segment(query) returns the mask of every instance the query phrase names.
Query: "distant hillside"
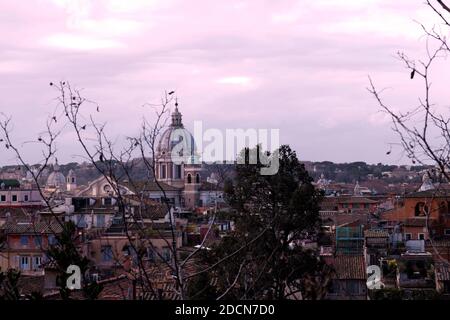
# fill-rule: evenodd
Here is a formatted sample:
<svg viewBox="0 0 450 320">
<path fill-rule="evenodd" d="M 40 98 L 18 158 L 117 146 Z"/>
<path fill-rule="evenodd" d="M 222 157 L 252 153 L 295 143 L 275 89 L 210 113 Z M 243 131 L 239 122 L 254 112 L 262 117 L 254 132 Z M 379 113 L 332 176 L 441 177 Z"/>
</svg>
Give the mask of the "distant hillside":
<svg viewBox="0 0 450 320">
<path fill-rule="evenodd" d="M 391 183 L 414 182 L 420 182 L 422 178 L 422 172 L 432 167 L 428 166 L 404 166 L 388 165 L 380 163 L 376 164 L 368 164 L 364 162 L 340 163 L 335 163 L 328 161 L 316 162 L 304 161 L 305 166 L 314 180 L 318 180 L 322 174 L 327 179 L 338 182 L 351 183 L 358 181 L 365 181 L 375 179 L 381 179 Z"/>
<path fill-rule="evenodd" d="M 421 181 L 424 170 L 428 169 L 431 167 L 417 166 L 401 166 L 381 164 L 368 164 L 364 162 L 340 163 L 335 163 L 328 161 L 317 162 L 307 161 L 302 162 L 316 182 L 323 174 L 326 179 L 336 182 L 349 183 L 362 182 L 372 180 L 380 180 L 387 183 L 401 183 L 406 182 L 413 183 L 417 183 Z M 93 164 L 72 162 L 65 164 L 61 164 L 59 169 L 66 177 L 70 169 L 75 171 L 79 185 L 84 185 L 100 176 L 100 174 Z M 152 178 L 148 173 L 142 159 L 135 159 L 127 165 L 133 169 L 130 172 L 130 178 L 136 180 L 142 180 Z M 5 166 L 0 168 L 0 179 L 20 179 L 25 177 L 26 173 L 24 168 L 20 166 Z M 205 172 L 205 177 L 210 175 L 216 170 L 218 165 L 213 166 L 207 166 Z M 119 165 L 117 165 L 117 172 L 121 175 L 123 179 L 128 180 L 128 178 Z M 42 182 L 45 182 L 47 176 L 53 169 L 51 165 L 43 176 Z M 227 171 L 232 171 L 232 165 L 220 166 Z"/>
</svg>

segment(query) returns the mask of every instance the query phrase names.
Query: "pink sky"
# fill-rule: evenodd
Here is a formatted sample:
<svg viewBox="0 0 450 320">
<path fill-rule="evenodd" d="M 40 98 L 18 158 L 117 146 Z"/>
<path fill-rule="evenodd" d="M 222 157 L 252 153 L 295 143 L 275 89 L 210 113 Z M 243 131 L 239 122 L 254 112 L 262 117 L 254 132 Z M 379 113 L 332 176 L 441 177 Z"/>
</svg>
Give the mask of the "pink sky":
<svg viewBox="0 0 450 320">
<path fill-rule="evenodd" d="M 387 0 L 236 1 L 120 0 L 38 0 L 16 1 L 0 1 L 0 94 L 0 111 L 13 117 L 15 138 L 21 142 L 36 136 L 55 107 L 56 92 L 47 84 L 51 81 L 65 80 L 84 90 L 84 94 L 101 105 L 102 112 L 97 119 L 108 122 L 109 131 L 112 136 L 137 134 L 139 121 L 147 110 L 141 107 L 145 102 L 156 102 L 165 90 L 176 90 L 185 125 L 190 128 L 194 120 L 204 120 L 204 127 L 220 128 L 280 128 L 281 142 L 290 144 L 304 160 L 354 161 L 407 163 L 397 151 L 387 157 L 388 143 L 398 140 L 390 130 L 390 124 L 366 89 L 369 74 L 380 87 L 388 87 L 384 95 L 399 111 L 417 104 L 416 94 L 420 88 L 419 81 L 410 81 L 408 72 L 395 57 L 397 49 L 418 57 L 423 54 L 425 40 L 416 20 L 432 25 L 440 22 L 420 0 L 391 1 Z M 78 161 L 71 133 L 66 133 L 58 142 L 60 162 Z M 444 71 L 434 70 L 436 103 L 446 103 Z M 39 157 L 31 145 L 24 145 L 29 161 L 37 161 Z M 0 164 L 13 162 L 13 155 L 1 151 Z"/>
</svg>

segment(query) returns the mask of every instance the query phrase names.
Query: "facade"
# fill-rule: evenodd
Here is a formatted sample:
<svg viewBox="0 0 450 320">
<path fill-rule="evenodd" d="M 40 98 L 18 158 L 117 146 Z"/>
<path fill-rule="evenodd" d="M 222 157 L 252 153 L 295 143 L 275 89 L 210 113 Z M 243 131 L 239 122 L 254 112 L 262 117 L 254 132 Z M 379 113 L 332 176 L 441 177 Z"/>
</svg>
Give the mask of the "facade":
<svg viewBox="0 0 450 320">
<path fill-rule="evenodd" d="M 368 265 L 379 265 L 382 258 L 387 256 L 389 251 L 390 245 L 390 241 L 388 232 L 378 229 L 364 230 L 364 240 L 366 260 Z"/>
<path fill-rule="evenodd" d="M 367 225 L 370 219 L 371 215 L 375 213 L 378 209 L 379 202 L 363 196 L 346 196 L 329 196 L 324 198 L 320 204 L 320 215 L 322 220 L 331 222 L 335 225 L 339 225 L 352 222 L 356 220 L 360 221 L 363 224 Z"/>
<path fill-rule="evenodd" d="M 364 257 L 361 255 L 338 255 L 332 260 L 332 264 L 335 271 L 332 280 L 331 287 L 327 295 L 327 299 L 334 300 L 366 300 L 368 291 L 366 283 L 367 279 Z"/>
<path fill-rule="evenodd" d="M 70 199 L 71 205 L 73 209 L 67 220 L 72 220 L 78 228 L 89 229 L 98 229 L 107 228 L 111 223 L 118 210 L 115 198 L 109 197 L 75 197 Z"/>
<path fill-rule="evenodd" d="M 6 237 L 6 241 L 0 252 L 0 266 L 1 270 L 6 270 L 12 268 L 18 270 L 24 275 L 43 275 L 43 264 L 46 260 L 45 253 L 46 248 L 55 240 L 55 235 L 62 231 L 61 225 L 55 222 L 48 223 L 44 221 L 42 222 L 9 222 L 2 226 L 2 230 Z"/>
<path fill-rule="evenodd" d="M 450 236 L 450 190 L 437 190 L 429 189 L 412 193 L 404 196 L 403 203 L 398 207 L 391 210 L 387 211 L 382 214 L 382 219 L 390 223 L 397 223 L 402 225 L 402 235 L 404 240 L 428 240 L 430 237 L 429 230 L 433 237 L 446 237 Z"/>
<path fill-rule="evenodd" d="M 122 196 L 131 195 L 135 193 L 124 185 L 114 186 L 112 181 L 108 181 L 108 179 L 102 175 L 98 178 L 89 183 L 87 187 L 82 188 L 74 195 L 77 197 L 111 197 L 115 196 L 117 192 L 116 191 L 118 187 Z"/>
<path fill-rule="evenodd" d="M 357 220 L 357 222 L 341 225 L 336 227 L 335 250 L 337 254 L 352 254 L 350 255 L 358 254 L 362 254 L 364 246 L 364 227 Z"/>
<path fill-rule="evenodd" d="M 427 252 L 413 253 L 405 252 L 397 262 L 398 266 L 397 277 L 397 287 L 406 291 L 410 292 L 418 290 L 419 291 L 430 290 L 432 291 L 436 289 L 434 260 L 431 254 Z"/>
<path fill-rule="evenodd" d="M 104 232 L 100 236 L 89 239 L 83 243 L 83 250 L 87 257 L 93 261 L 101 274 L 106 276 L 122 272 L 125 269 L 132 268 L 136 262 L 135 259 L 136 254 L 133 247 L 141 250 L 145 250 L 145 256 L 144 261 L 151 263 L 166 261 L 171 260 L 172 251 L 168 244 L 172 244 L 172 238 L 170 230 L 165 224 L 161 224 L 151 223 L 144 227 L 148 236 L 144 239 L 140 239 L 136 236 L 138 230 L 131 225 L 126 229 L 118 219 Z M 179 249 L 182 245 L 182 233 L 176 230 L 176 245 Z M 132 241 L 133 246 L 130 243 L 130 236 Z"/>
<path fill-rule="evenodd" d="M 32 186 L 23 186 L 16 180 L 0 180 L 0 207 L 38 207 L 43 205 L 42 198 L 37 188 L 33 188 Z"/>
</svg>

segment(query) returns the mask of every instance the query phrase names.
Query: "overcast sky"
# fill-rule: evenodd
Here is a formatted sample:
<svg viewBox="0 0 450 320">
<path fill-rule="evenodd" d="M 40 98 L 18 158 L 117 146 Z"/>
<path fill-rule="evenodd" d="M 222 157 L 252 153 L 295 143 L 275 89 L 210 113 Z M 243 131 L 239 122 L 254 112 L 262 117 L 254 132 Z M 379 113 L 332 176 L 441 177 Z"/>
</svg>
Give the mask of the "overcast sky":
<svg viewBox="0 0 450 320">
<path fill-rule="evenodd" d="M 398 141 L 390 129 L 390 124 L 366 89 L 369 74 L 380 88 L 387 87 L 383 94 L 399 111 L 416 105 L 419 81 L 409 80 L 409 73 L 395 57 L 396 50 L 402 50 L 414 57 L 421 57 L 425 43 L 421 29 L 415 20 L 431 25 L 440 23 L 421 0 L 365 0 L 238 1 L 118 0 L 42 0 L 12 1 L 2 0 L 0 4 L 0 111 L 12 117 L 14 125 L 13 137 L 20 143 L 36 137 L 55 107 L 56 92 L 47 84 L 51 81 L 65 80 L 84 91 L 85 96 L 99 103 L 102 111 L 97 119 L 108 122 L 109 133 L 114 136 L 137 134 L 141 117 L 149 111 L 141 106 L 146 102 L 157 102 L 164 90 L 176 90 L 185 125 L 190 129 L 194 120 L 202 120 L 205 128 L 280 128 L 281 142 L 290 144 L 303 160 L 329 160 L 338 162 L 363 161 L 371 162 L 408 163 L 397 151 L 387 157 L 388 143 Z M 79 161 L 73 137 L 67 132 L 58 143 L 60 162 Z M 435 102 L 445 105 L 446 98 L 444 72 L 433 69 Z M 32 145 L 24 144 L 24 152 L 31 162 L 39 160 L 40 156 Z M 0 148 L 0 164 L 14 162 L 14 156 Z"/>
</svg>

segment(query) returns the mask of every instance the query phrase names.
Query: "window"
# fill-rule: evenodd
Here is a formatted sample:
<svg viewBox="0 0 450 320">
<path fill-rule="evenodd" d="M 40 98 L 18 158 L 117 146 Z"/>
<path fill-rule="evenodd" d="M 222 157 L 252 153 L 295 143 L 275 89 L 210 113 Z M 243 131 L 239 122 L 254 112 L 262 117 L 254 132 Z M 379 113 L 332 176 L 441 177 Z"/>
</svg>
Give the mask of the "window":
<svg viewBox="0 0 450 320">
<path fill-rule="evenodd" d="M 17 195 L 12 195 L 12 202 L 17 202 Z"/>
<path fill-rule="evenodd" d="M 42 246 L 42 236 L 38 235 L 40 236 L 35 236 L 34 238 L 35 246 L 38 247 Z"/>
<path fill-rule="evenodd" d="M 48 241 L 49 245 L 56 245 L 57 243 L 56 237 L 52 234 L 48 235 Z"/>
<path fill-rule="evenodd" d="M 410 233 L 405 233 L 405 240 L 407 241 L 411 240 L 412 236 L 412 234 Z"/>
<path fill-rule="evenodd" d="M 19 259 L 19 266 L 20 270 L 29 270 L 30 268 L 30 257 L 28 256 L 20 256 Z"/>
<path fill-rule="evenodd" d="M 103 200 L 103 204 L 108 206 L 112 205 L 112 198 L 108 197 L 110 198 L 104 198 Z"/>
<path fill-rule="evenodd" d="M 196 174 L 196 183 L 199 184 L 200 182 L 200 175 L 198 174 Z"/>
<path fill-rule="evenodd" d="M 6 195 L 1 195 L 0 198 L 0 202 L 6 202 Z"/>
<path fill-rule="evenodd" d="M 97 225 L 98 228 L 102 228 L 105 227 L 105 215 L 101 214 L 98 214 L 97 217 L 97 221 L 96 219 Z"/>
<path fill-rule="evenodd" d="M 161 169 L 160 176 L 161 179 L 166 179 L 166 165 L 161 165 Z"/>
<path fill-rule="evenodd" d="M 175 179 L 181 179 L 181 165 L 175 165 Z"/>
<path fill-rule="evenodd" d="M 444 232 L 445 235 L 450 236 L 450 229 L 445 229 Z"/>
<path fill-rule="evenodd" d="M 33 270 L 37 270 L 41 268 L 42 262 L 42 257 L 40 256 L 34 256 L 32 259 L 32 266 Z"/>
<path fill-rule="evenodd" d="M 425 234 L 423 233 L 419 233 L 418 236 L 418 240 L 425 240 Z"/>
<path fill-rule="evenodd" d="M 77 226 L 81 228 L 85 228 L 86 226 L 85 216 L 82 214 L 80 215 L 78 215 L 78 217 Z"/>
<path fill-rule="evenodd" d="M 20 239 L 20 244 L 23 246 L 27 246 L 28 244 L 28 236 L 21 236 Z"/>
<path fill-rule="evenodd" d="M 188 174 L 187 177 L 187 182 L 188 184 L 192 183 L 192 178 L 191 174 Z"/>
<path fill-rule="evenodd" d="M 102 260 L 103 262 L 107 262 L 112 261 L 113 256 L 112 247 L 109 245 L 105 246 L 102 246 L 101 250 L 102 256 Z"/>
<path fill-rule="evenodd" d="M 24 202 L 28 202 L 29 200 L 29 196 L 28 195 L 24 195 Z"/>
<path fill-rule="evenodd" d="M 369 209 L 369 204 L 364 204 L 364 208 L 367 209 Z"/>
<path fill-rule="evenodd" d="M 415 216 L 424 217 L 425 217 L 428 212 L 429 212 L 428 208 L 425 204 L 424 202 L 420 202 L 416 204 L 415 209 Z"/>
<path fill-rule="evenodd" d="M 352 295 L 359 294 L 359 286 L 358 282 L 350 280 L 346 282 L 346 292 Z"/>
<path fill-rule="evenodd" d="M 353 206 L 353 208 L 358 209 L 360 208 L 360 204 L 356 203 L 354 203 Z"/>
<path fill-rule="evenodd" d="M 173 178 L 174 173 L 173 164 L 171 163 L 169 163 L 167 167 L 167 178 L 171 179 L 172 178 Z"/>
</svg>

